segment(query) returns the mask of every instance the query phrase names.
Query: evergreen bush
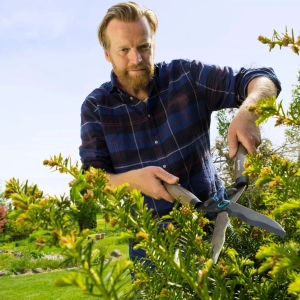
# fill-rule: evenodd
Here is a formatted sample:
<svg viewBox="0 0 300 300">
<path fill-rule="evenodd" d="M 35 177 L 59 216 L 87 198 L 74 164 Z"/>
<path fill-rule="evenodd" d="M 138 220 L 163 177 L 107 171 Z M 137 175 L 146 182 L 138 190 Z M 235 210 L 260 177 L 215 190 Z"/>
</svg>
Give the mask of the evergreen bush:
<svg viewBox="0 0 300 300">
<path fill-rule="evenodd" d="M 46 160 L 44 164 L 57 171 L 70 174 L 75 178 L 70 184 L 70 196 L 61 198 L 46 196 L 38 190 L 37 186 L 23 185 L 14 179 L 7 181 L 5 195 L 13 200 L 17 210 L 9 216 L 24 227 L 27 223 L 35 229 L 41 228 L 49 231 L 52 235 L 38 238 L 35 241 L 40 248 L 47 244 L 55 244 L 61 247 L 67 263 L 79 264 L 81 268 L 56 281 L 59 286 L 76 285 L 85 292 L 108 300 L 115 299 L 246 299 L 300 299 L 300 246 L 299 242 L 300 184 L 299 159 L 282 157 L 280 153 L 266 154 L 272 152 L 269 142 L 265 141 L 261 148 L 261 152 L 247 158 L 245 175 L 250 176 L 252 185 L 243 200 L 244 205 L 250 203 L 254 209 L 277 220 L 286 229 L 287 235 L 285 239 L 275 236 L 262 229 L 250 226 L 235 218 L 231 218 L 233 232 L 228 230 L 225 245 L 217 264 L 213 264 L 210 252 L 210 239 L 204 229 L 209 222 L 202 214 L 189 207 L 176 207 L 169 216 L 163 219 L 153 218 L 152 213 L 145 207 L 142 194 L 136 190 L 129 191 L 127 183 L 117 187 L 107 186 L 108 176 L 104 171 L 92 167 L 84 172 L 76 163 L 72 165 L 70 159 L 65 159 L 60 155 Z M 78 224 L 79 214 L 86 203 L 100 207 L 106 222 L 126 229 L 126 236 L 136 241 L 136 247 L 146 249 L 147 259 L 142 262 L 121 261 L 107 262 L 103 248 L 95 247 L 93 239 L 88 239 L 90 230 Z M 300 112 L 299 82 L 293 93 L 294 97 L 289 110 L 284 112 L 281 104 L 276 104 L 275 98 L 263 99 L 251 110 L 259 115 L 258 124 L 273 116 L 277 117 L 277 125 L 282 124 L 289 125 L 288 138 L 296 141 L 299 136 Z M 275 46 L 290 46 L 297 55 L 300 39 L 296 39 L 286 33 L 281 37 L 275 31 L 273 39 L 259 37 L 262 42 L 270 45 L 271 49 Z M 134 272 L 136 280 L 128 288 L 129 272 Z M 162 230 L 157 230 L 163 223 L 167 223 Z"/>
</svg>

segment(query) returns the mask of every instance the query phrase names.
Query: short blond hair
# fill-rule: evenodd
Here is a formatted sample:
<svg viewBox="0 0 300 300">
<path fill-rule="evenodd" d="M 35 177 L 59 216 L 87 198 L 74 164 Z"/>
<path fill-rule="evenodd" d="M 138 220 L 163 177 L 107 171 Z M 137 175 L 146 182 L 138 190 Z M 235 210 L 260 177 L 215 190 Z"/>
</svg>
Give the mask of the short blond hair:
<svg viewBox="0 0 300 300">
<path fill-rule="evenodd" d="M 156 14 L 151 10 L 147 8 L 142 8 L 136 3 L 131 1 L 129 2 L 122 2 L 115 5 L 109 8 L 106 14 L 100 24 L 98 28 L 98 38 L 101 46 L 105 49 L 109 49 L 109 41 L 106 35 L 106 30 L 108 25 L 111 20 L 115 18 L 120 21 L 125 22 L 134 22 L 139 21 L 142 17 L 146 18 L 149 24 L 151 31 L 152 37 L 156 33 L 158 26 L 158 20 Z"/>
</svg>

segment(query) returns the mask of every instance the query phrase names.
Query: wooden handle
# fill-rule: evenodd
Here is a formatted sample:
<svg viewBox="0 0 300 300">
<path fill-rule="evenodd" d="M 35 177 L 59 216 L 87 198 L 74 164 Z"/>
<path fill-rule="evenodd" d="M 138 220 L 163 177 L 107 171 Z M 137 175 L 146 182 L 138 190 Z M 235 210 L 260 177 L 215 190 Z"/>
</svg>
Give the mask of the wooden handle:
<svg viewBox="0 0 300 300">
<path fill-rule="evenodd" d="M 163 182 L 164 185 L 166 189 L 173 198 L 176 199 L 180 198 L 180 203 L 186 206 L 191 205 L 196 207 L 197 206 L 202 203 L 196 196 L 184 188 L 179 185 L 173 184 L 169 184 L 165 182 Z"/>
</svg>

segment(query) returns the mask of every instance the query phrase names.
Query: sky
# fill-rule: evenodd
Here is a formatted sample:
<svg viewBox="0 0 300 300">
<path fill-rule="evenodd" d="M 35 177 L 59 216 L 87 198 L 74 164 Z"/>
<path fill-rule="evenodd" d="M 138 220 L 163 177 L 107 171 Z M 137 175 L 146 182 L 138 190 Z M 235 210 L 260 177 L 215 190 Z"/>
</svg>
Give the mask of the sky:
<svg viewBox="0 0 300 300">
<path fill-rule="evenodd" d="M 108 8 L 120 1 L 100 0 L 81 1 L 77 0 L 0 0 L 0 173 L 0 191 L 4 189 L 5 182 L 13 177 L 36 185 L 47 194 L 56 196 L 69 192 L 68 183 L 72 177 L 56 172 L 52 172 L 44 166 L 42 161 L 60 153 L 65 157 L 71 157 L 72 161 L 80 161 L 78 149 L 80 145 L 80 108 L 85 98 L 91 91 L 110 79 L 111 66 L 105 59 L 97 38 L 97 28 Z M 267 47 L 256 40 L 259 35 L 272 36 L 274 29 L 281 33 L 285 32 L 286 27 L 293 28 L 296 35 L 300 35 L 300 0 L 221 0 L 199 1 L 191 0 L 142 0 L 136 2 L 151 9 L 158 15 L 159 27 L 156 36 L 156 49 L 155 62 L 168 61 L 178 58 L 196 59 L 206 63 L 235 68 L 266 66 L 274 69 L 282 84 L 282 92 L 279 96 L 286 108 L 290 100 L 292 87 L 296 83 L 300 62 L 299 57 L 286 48 L 269 51 Z M 282 129 L 269 125 L 263 128 L 263 136 L 275 140 L 281 140 L 283 135 Z M 217 127 L 213 122 L 212 129 Z"/>
</svg>

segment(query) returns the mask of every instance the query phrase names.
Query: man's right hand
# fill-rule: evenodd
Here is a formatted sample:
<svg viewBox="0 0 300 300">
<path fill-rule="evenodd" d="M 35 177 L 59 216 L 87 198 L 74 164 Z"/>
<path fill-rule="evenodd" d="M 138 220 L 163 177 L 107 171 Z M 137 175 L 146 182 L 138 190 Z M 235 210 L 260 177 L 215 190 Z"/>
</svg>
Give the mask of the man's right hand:
<svg viewBox="0 0 300 300">
<path fill-rule="evenodd" d="M 163 199 L 170 202 L 174 202 L 175 200 L 167 191 L 163 186 L 162 182 L 166 182 L 170 184 L 176 184 L 179 182 L 179 178 L 167 172 L 162 168 L 154 166 L 153 166 L 143 168 L 134 170 L 119 174 L 109 174 L 109 183 L 114 186 L 120 185 L 124 183 L 128 183 L 130 185 L 130 189 L 138 189 L 144 194 L 153 198 L 159 200 Z"/>
</svg>

